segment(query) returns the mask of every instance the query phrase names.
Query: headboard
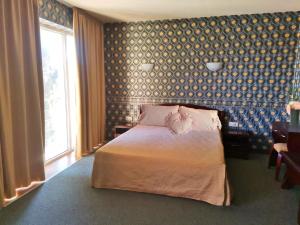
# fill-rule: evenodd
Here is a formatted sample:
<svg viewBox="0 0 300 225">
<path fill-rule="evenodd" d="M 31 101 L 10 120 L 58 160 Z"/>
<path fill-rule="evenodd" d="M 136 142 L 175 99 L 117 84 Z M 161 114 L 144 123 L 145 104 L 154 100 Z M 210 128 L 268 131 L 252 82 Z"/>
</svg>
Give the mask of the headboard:
<svg viewBox="0 0 300 225">
<path fill-rule="evenodd" d="M 164 103 L 160 104 L 156 104 L 156 105 L 167 106 L 172 106 L 176 105 L 183 106 L 196 109 L 211 110 L 216 110 L 218 111 L 218 115 L 220 120 L 222 124 L 222 129 L 223 131 L 226 126 L 225 117 L 225 112 L 217 109 L 212 108 L 205 106 L 190 104 L 173 103 Z M 140 108 L 140 114 L 141 112 L 141 106 Z"/>
</svg>

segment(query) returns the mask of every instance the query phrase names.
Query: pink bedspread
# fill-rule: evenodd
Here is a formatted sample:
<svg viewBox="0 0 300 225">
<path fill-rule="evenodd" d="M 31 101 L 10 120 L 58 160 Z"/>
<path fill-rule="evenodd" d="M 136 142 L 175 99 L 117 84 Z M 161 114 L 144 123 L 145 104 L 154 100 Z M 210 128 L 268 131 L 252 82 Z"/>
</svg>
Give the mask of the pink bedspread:
<svg viewBox="0 0 300 225">
<path fill-rule="evenodd" d="M 118 189 L 160 194 L 172 196 L 189 198 L 204 201 L 216 205 L 230 205 L 230 193 L 226 170 L 222 140 L 219 131 L 205 132 L 192 131 L 187 134 L 179 135 L 173 135 L 166 127 L 138 125 L 113 140 L 98 150 L 95 154 L 92 176 L 92 186 L 96 188 L 103 188 Z"/>
</svg>

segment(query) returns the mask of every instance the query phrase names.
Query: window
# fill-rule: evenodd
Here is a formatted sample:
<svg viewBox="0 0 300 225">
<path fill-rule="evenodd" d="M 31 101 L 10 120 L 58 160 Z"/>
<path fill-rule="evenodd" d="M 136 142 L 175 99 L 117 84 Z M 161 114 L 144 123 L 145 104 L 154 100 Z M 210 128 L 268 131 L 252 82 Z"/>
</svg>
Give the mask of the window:
<svg viewBox="0 0 300 225">
<path fill-rule="evenodd" d="M 41 37 L 42 57 L 43 70 L 44 90 L 45 120 L 45 160 L 46 162 L 68 151 L 73 151 L 75 147 L 76 132 L 76 120 L 75 81 L 77 70 L 74 38 L 72 32 L 47 25 L 43 25 L 43 22 L 40 28 Z"/>
</svg>

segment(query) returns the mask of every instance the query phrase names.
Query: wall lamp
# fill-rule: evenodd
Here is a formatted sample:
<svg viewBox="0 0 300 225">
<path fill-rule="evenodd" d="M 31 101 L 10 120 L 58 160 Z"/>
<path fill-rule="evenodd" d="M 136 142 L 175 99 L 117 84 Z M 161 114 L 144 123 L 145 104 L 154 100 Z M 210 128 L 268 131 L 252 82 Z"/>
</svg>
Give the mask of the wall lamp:
<svg viewBox="0 0 300 225">
<path fill-rule="evenodd" d="M 221 62 L 208 62 L 207 64 L 206 62 L 206 67 L 211 71 L 215 72 L 221 69 L 223 65 L 223 63 Z"/>
<path fill-rule="evenodd" d="M 152 70 L 154 66 L 154 64 L 142 64 L 141 66 L 141 70 L 147 72 L 153 71 Z"/>
</svg>

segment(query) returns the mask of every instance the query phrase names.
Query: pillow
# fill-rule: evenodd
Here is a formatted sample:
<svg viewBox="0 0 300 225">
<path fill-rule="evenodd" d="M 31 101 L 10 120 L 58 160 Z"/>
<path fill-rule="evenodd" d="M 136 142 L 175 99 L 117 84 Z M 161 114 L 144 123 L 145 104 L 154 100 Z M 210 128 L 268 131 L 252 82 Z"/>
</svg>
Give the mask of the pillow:
<svg viewBox="0 0 300 225">
<path fill-rule="evenodd" d="M 181 134 L 188 133 L 192 128 L 192 120 L 190 116 L 186 114 L 184 115 L 183 115 L 178 112 L 176 113 L 170 113 L 166 118 L 166 124 L 172 133 L 177 134 Z"/>
<path fill-rule="evenodd" d="M 149 105 L 142 105 L 142 114 L 140 115 L 139 122 L 140 125 L 160 126 L 166 126 L 165 121 L 166 121 L 166 117 L 171 113 L 175 113 L 178 112 L 179 106 L 177 105 L 173 106 L 169 106 Z"/>
<path fill-rule="evenodd" d="M 182 106 L 179 108 L 179 112 L 182 114 L 189 114 L 193 122 L 192 127 L 195 130 L 199 130 L 204 131 L 202 130 L 208 131 L 217 129 L 221 129 L 222 126 L 218 116 L 218 111 L 216 110 L 211 110 L 195 109 Z"/>
</svg>

